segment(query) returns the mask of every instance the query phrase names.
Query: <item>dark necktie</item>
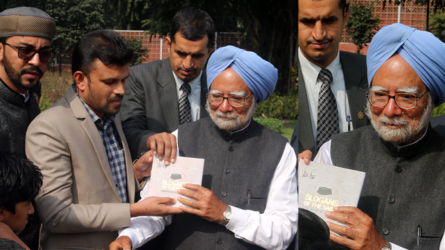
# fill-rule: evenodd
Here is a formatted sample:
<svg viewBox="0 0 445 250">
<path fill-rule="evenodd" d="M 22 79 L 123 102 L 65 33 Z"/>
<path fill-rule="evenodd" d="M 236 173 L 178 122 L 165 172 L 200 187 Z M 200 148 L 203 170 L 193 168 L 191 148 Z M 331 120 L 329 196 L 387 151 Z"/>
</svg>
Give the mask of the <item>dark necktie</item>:
<svg viewBox="0 0 445 250">
<path fill-rule="evenodd" d="M 190 103 L 188 99 L 188 96 L 191 92 L 191 87 L 188 83 L 184 82 L 180 88 L 181 91 L 182 89 L 182 94 L 179 100 L 179 123 L 182 124 L 191 122 L 191 108 Z"/>
<path fill-rule="evenodd" d="M 337 106 L 336 101 L 334 95 L 331 90 L 330 85 L 333 79 L 332 75 L 330 71 L 326 69 L 322 69 L 319 74 L 318 78 L 322 81 L 322 85 L 319 94 L 318 105 L 317 128 L 317 150 L 326 142 L 332 138 L 330 137 L 334 134 L 339 133 L 339 122 Z"/>
</svg>

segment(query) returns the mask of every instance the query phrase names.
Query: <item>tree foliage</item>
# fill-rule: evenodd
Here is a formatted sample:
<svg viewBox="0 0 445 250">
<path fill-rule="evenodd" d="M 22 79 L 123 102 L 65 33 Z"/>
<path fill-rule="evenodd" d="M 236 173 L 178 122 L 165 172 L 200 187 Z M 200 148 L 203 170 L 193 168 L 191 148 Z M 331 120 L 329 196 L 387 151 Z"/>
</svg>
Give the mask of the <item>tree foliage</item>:
<svg viewBox="0 0 445 250">
<path fill-rule="evenodd" d="M 445 42 L 445 13 L 439 13 L 435 12 L 431 20 L 431 25 L 430 23 L 432 33 L 437 37 L 443 42 Z"/>
<path fill-rule="evenodd" d="M 56 50 L 59 59 L 64 58 L 69 58 L 75 45 L 79 39 L 87 33 L 94 30 L 104 28 L 104 17 L 103 6 L 106 0 L 46 0 L 46 12 L 56 20 L 56 34 L 53 40 L 52 46 Z"/>
<path fill-rule="evenodd" d="M 45 9 L 46 1 L 46 0 L 37 1 L 33 0 L 0 0 L 0 12 L 6 9 L 24 6 L 35 7 L 43 10 Z"/>
<path fill-rule="evenodd" d="M 351 37 L 352 41 L 357 47 L 357 53 L 360 53 L 360 51 L 366 44 L 370 42 L 372 38 L 379 28 L 379 18 L 375 16 L 373 12 L 373 8 L 377 0 L 375 0 L 372 4 L 368 4 L 361 2 L 357 1 L 351 3 L 350 10 L 350 15 L 346 26 L 347 36 Z"/>
</svg>

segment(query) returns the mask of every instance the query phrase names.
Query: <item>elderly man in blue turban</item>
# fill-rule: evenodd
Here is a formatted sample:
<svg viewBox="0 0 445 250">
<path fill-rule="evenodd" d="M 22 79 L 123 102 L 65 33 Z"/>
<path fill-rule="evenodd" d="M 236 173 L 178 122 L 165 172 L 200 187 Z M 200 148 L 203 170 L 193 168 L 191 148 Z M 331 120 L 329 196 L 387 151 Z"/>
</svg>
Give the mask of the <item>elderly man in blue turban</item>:
<svg viewBox="0 0 445 250">
<path fill-rule="evenodd" d="M 367 114 L 371 121 L 372 126 L 364 127 L 349 133 L 337 135 L 323 145 L 314 161 L 366 172 L 366 176 L 357 208 L 349 207 L 337 207 L 331 212 L 326 212 L 328 217 L 344 224 L 329 223 L 330 229 L 338 234 L 331 234 L 331 240 L 353 249 L 439 249 L 445 226 L 445 139 L 432 128 L 429 123 L 433 107 L 441 104 L 445 99 L 445 44 L 428 32 L 422 31 L 400 24 L 394 24 L 383 28 L 376 34 L 370 45 L 367 57 L 368 79 L 369 84 Z"/>
<path fill-rule="evenodd" d="M 179 198 L 184 214 L 173 216 L 172 223 L 166 231 L 166 249 L 286 249 L 293 239 L 297 229 L 298 203 L 296 171 L 296 156 L 292 148 L 284 137 L 255 122 L 252 118 L 256 104 L 265 100 L 274 90 L 278 75 L 277 69 L 254 53 L 230 46 L 219 49 L 210 57 L 207 68 L 207 80 L 209 91 L 206 108 L 210 117 L 194 122 L 181 125 L 173 134 L 177 137 L 177 150 L 180 156 L 204 158 L 205 162 L 202 186 L 189 184 L 183 185 L 187 190 L 178 190 L 180 194 L 193 199 Z M 120 233 L 120 237 L 110 245 L 110 249 L 124 249 L 137 248 L 160 233 L 166 224 L 170 223 L 171 217 L 145 217 L 132 220 L 131 226 Z M 141 195 L 147 191 L 145 187 Z"/>
</svg>

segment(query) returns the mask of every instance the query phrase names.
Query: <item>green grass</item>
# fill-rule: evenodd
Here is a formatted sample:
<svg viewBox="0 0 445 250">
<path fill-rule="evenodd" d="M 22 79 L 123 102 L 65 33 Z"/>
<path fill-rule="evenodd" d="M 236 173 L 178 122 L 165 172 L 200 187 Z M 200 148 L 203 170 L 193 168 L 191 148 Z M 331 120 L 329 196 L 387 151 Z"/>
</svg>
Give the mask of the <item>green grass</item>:
<svg viewBox="0 0 445 250">
<path fill-rule="evenodd" d="M 62 71 L 61 75 L 57 72 L 46 71 L 43 77 L 40 81 L 42 85 L 42 96 L 40 101 L 40 105 L 41 111 L 49 107 L 63 97 L 71 84 L 73 83 L 73 79 L 71 73 L 66 71 Z"/>
<path fill-rule="evenodd" d="M 282 120 L 283 126 L 282 131 L 281 129 L 281 134 L 288 139 L 289 143 L 291 140 L 291 138 L 295 127 L 297 123 L 297 120 Z"/>
</svg>

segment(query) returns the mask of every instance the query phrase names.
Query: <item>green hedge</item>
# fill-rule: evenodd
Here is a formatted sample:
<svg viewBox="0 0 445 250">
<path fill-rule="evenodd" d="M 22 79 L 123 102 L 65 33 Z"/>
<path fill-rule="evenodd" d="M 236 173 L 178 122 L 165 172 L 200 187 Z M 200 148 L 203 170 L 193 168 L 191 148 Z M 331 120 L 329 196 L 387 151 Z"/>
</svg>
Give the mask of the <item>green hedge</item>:
<svg viewBox="0 0 445 250">
<path fill-rule="evenodd" d="M 280 134 L 283 127 L 283 125 L 281 121 L 275 118 L 254 118 L 254 120 L 262 125 L 267 127 L 272 130 Z"/>
<path fill-rule="evenodd" d="M 298 97 L 295 95 L 279 96 L 273 93 L 268 99 L 261 103 L 256 106 L 255 113 L 255 117 L 260 117 L 264 115 L 268 118 L 289 119 L 297 119 L 298 115 Z"/>
<path fill-rule="evenodd" d="M 439 106 L 433 109 L 432 113 L 432 117 L 440 116 L 445 115 L 445 103 L 444 103 Z"/>
</svg>

